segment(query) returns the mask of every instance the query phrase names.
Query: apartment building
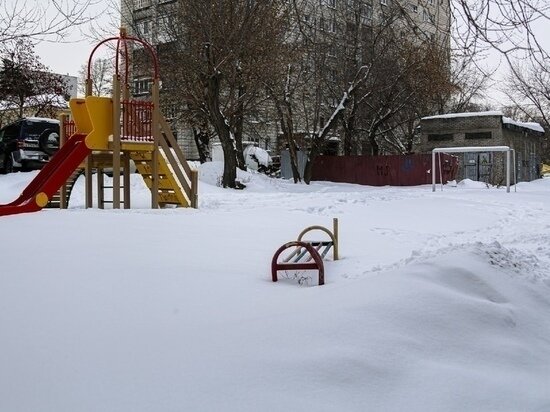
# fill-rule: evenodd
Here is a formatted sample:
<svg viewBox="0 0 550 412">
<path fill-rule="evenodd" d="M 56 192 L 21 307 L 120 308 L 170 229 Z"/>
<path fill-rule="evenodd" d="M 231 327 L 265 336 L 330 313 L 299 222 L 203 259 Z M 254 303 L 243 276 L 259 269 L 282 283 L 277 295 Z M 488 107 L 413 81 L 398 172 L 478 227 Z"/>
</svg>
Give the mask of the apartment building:
<svg viewBox="0 0 550 412">
<path fill-rule="evenodd" d="M 328 111 L 337 104 L 336 94 L 330 87 L 341 88 L 342 80 L 342 72 L 338 66 L 344 61 L 350 30 L 361 30 L 368 34 L 371 28 L 390 16 L 398 14 L 402 24 L 404 36 L 414 36 L 420 39 L 429 39 L 449 49 L 450 43 L 450 0 L 304 0 L 300 3 L 300 9 L 298 15 L 303 27 L 307 27 L 324 46 L 322 60 L 310 64 L 316 70 L 322 70 L 327 86 L 327 99 L 326 106 Z M 152 44 L 161 53 L 164 46 L 170 43 L 170 27 L 173 22 L 171 14 L 178 0 L 121 0 L 122 24 L 131 34 L 141 38 Z M 277 141 L 280 136 L 279 124 L 273 116 L 274 110 L 269 104 L 264 104 L 244 127 L 245 140 L 254 141 L 265 148 L 277 149 Z M 191 159 L 198 157 L 191 129 L 180 121 L 176 120 L 178 112 L 185 109 L 185 103 L 160 97 L 167 103 L 163 110 L 168 119 L 172 118 L 178 141 Z M 150 90 L 151 81 L 150 74 L 134 70 L 133 75 L 133 95 L 138 98 L 147 95 Z M 307 135 L 306 125 L 297 125 L 297 132 L 303 135 Z M 322 116 L 316 122 L 323 122 L 326 117 Z M 372 58 L 363 56 L 358 59 Z M 168 60 L 161 64 L 170 64 Z"/>
</svg>

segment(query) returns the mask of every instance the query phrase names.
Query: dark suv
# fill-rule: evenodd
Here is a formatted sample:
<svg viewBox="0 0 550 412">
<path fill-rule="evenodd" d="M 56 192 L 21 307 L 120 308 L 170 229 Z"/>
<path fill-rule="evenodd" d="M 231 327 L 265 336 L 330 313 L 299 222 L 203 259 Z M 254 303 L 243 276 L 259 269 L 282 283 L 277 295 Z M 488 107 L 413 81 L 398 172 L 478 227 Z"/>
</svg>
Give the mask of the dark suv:
<svg viewBox="0 0 550 412">
<path fill-rule="evenodd" d="M 40 169 L 43 165 L 49 161 L 50 157 L 59 147 L 59 121 L 53 119 L 28 117 L 19 120 L 0 129 L 0 171 L 3 173 L 9 173 L 15 170 L 27 170 Z"/>
</svg>

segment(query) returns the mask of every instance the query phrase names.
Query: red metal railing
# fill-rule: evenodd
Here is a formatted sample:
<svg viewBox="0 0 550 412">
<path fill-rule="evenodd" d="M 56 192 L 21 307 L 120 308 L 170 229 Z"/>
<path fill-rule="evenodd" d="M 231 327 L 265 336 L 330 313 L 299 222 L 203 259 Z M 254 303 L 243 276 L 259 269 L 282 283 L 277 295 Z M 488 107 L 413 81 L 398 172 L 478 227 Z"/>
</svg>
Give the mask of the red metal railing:
<svg viewBox="0 0 550 412">
<path fill-rule="evenodd" d="M 74 120 L 69 119 L 65 119 L 62 126 L 64 131 L 64 134 L 67 139 L 76 133 L 76 126 Z"/>
<path fill-rule="evenodd" d="M 121 140 L 127 140 L 142 142 L 148 142 L 153 141 L 152 124 L 153 103 L 151 102 L 134 100 L 122 101 L 122 127 Z"/>
</svg>

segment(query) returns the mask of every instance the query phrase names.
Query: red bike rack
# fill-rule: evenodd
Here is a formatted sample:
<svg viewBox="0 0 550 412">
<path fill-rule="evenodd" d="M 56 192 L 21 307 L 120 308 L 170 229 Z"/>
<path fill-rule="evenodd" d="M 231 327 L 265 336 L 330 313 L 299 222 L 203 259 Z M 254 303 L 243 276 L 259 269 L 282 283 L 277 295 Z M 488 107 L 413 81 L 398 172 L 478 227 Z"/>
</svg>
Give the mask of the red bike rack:
<svg viewBox="0 0 550 412">
<path fill-rule="evenodd" d="M 319 276 L 319 285 L 324 285 L 324 266 L 322 258 L 315 246 L 311 243 L 299 241 L 293 241 L 284 244 L 276 251 L 273 257 L 271 266 L 272 270 L 272 282 L 278 282 L 277 270 L 318 270 Z M 279 262 L 278 259 L 282 252 L 293 247 L 296 249 L 289 255 L 283 261 Z"/>
</svg>

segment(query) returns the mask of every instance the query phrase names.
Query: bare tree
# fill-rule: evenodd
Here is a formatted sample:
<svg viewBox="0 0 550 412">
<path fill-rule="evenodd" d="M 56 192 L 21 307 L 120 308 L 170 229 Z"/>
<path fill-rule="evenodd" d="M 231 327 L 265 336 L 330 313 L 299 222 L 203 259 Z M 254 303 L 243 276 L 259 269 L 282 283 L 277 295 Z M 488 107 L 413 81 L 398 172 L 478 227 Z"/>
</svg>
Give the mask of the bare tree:
<svg viewBox="0 0 550 412">
<path fill-rule="evenodd" d="M 90 78 L 92 82 L 92 94 L 96 96 L 109 96 L 112 92 L 112 82 L 114 71 L 114 57 L 110 58 L 98 58 L 93 61 L 90 70 Z M 83 96 L 86 92 L 86 80 L 88 77 L 88 64 L 84 63 L 79 71 L 78 86 L 78 90 Z"/>
<path fill-rule="evenodd" d="M 31 38 L 35 40 L 61 40 L 72 30 L 94 19 L 86 14 L 88 7 L 99 2 L 98 0 L 7 0 L 0 2 L 0 44 L 22 38 Z"/>
<path fill-rule="evenodd" d="M 547 129 L 550 129 L 550 62 L 543 65 L 516 65 L 510 73 L 506 86 L 506 93 L 516 108 L 516 112 L 527 120 L 534 120 L 541 121 Z"/>
<path fill-rule="evenodd" d="M 326 150 L 331 137 L 338 137 L 341 125 L 344 144 L 344 154 L 358 153 L 367 146 L 370 154 L 379 154 L 379 140 L 384 140 L 394 146 L 393 151 L 404 152 L 407 148 L 393 131 L 404 121 L 401 115 L 421 99 L 433 98 L 434 89 L 449 88 L 448 55 L 411 21 L 400 3 L 385 7 L 383 16 L 374 15 L 372 6 L 360 1 L 347 2 L 342 8 L 328 8 L 309 3 L 309 8 L 296 0 L 292 2 L 300 30 L 299 40 L 303 45 L 303 61 L 315 68 L 309 77 L 302 75 L 305 80 L 297 90 L 280 100 L 286 104 L 286 114 L 293 113 L 296 117 L 307 132 L 308 157 L 303 179 L 308 183 L 311 178 L 312 166 L 316 156 Z M 360 135 L 366 135 L 367 145 L 361 144 Z M 293 65 L 295 73 L 302 74 L 297 65 Z M 316 15 L 316 21 L 309 18 L 309 14 Z M 285 92 L 293 89 L 285 87 Z"/>
<path fill-rule="evenodd" d="M 490 0 L 457 0 L 452 2 L 455 33 L 454 40 L 463 52 L 473 55 L 481 53 L 489 49 L 497 50 L 510 64 L 518 56 L 524 57 L 528 56 L 541 66 L 550 56 L 542 41 L 537 33 L 537 26 L 547 25 L 550 20 L 550 3 L 545 0 L 516 0 L 512 1 Z"/>
<path fill-rule="evenodd" d="M 528 90 L 532 81 L 534 88 L 538 88 L 538 80 L 548 74 L 548 62 L 550 58 L 550 50 L 545 42 L 543 30 L 550 22 L 550 3 L 546 0 L 516 0 L 512 1 L 490 0 L 457 0 L 452 2 L 455 32 L 453 37 L 457 47 L 463 54 L 471 56 L 478 56 L 491 51 L 501 56 L 509 70 L 508 84 L 518 89 L 517 93 L 510 91 L 516 101 L 522 94 L 525 101 L 535 104 L 532 99 L 540 102 L 540 99 Z M 484 71 L 479 66 L 477 71 Z"/>
<path fill-rule="evenodd" d="M 28 38 L 19 38 L 4 45 L 4 50 L 1 55 L 2 61 L 0 72 L 0 98 L 8 109 L 18 117 L 22 117 L 28 112 L 35 116 L 51 116 L 56 113 L 59 107 L 67 105 L 65 100 L 68 96 L 67 86 L 60 76 L 52 73 L 40 61 L 34 52 L 34 46 Z"/>
<path fill-rule="evenodd" d="M 245 164 L 242 155 L 242 133 L 245 119 L 265 97 L 264 80 L 271 72 L 275 62 L 274 58 L 283 32 L 280 22 L 283 2 L 263 0 L 252 2 L 245 0 L 232 1 L 224 0 L 199 1 L 195 0 L 182 0 L 174 4 L 170 14 L 173 23 L 166 27 L 169 39 L 164 56 L 170 59 L 170 65 L 163 65 L 163 92 L 172 95 L 172 100 L 180 100 L 187 112 L 187 118 L 193 120 L 192 124 L 200 130 L 207 131 L 200 125 L 209 124 L 215 132 L 221 143 L 224 155 L 224 170 L 222 186 L 234 188 L 240 186 L 236 179 L 236 166 Z"/>
</svg>

